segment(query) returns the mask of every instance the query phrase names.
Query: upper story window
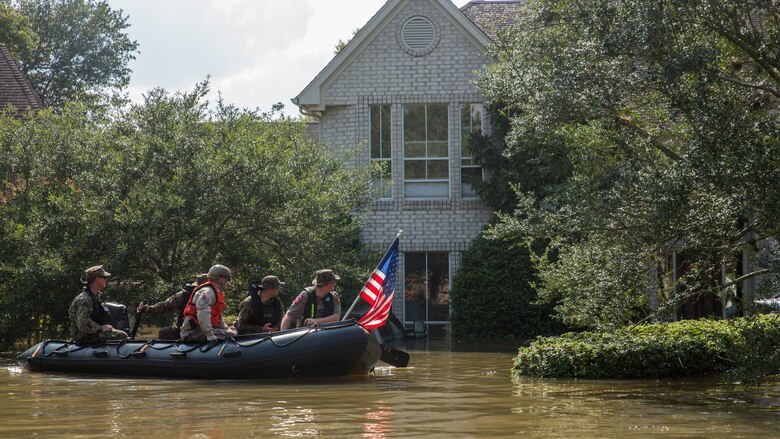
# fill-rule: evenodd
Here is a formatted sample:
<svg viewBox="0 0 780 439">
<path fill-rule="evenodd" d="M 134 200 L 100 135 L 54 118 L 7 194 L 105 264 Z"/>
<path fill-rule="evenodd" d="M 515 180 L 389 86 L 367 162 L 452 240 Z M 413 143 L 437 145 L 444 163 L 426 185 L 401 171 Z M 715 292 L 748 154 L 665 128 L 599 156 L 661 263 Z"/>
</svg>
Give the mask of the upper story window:
<svg viewBox="0 0 780 439">
<path fill-rule="evenodd" d="M 472 182 L 483 179 L 483 172 L 482 167 L 476 164 L 469 148 L 470 141 L 473 134 L 483 134 L 484 112 L 484 106 L 481 104 L 461 104 L 460 109 L 461 125 L 460 123 L 461 135 L 461 196 L 465 198 L 473 198 L 478 196 L 474 188 Z"/>
<path fill-rule="evenodd" d="M 373 180 L 372 194 L 380 198 L 391 198 L 392 180 L 391 141 L 391 105 L 372 105 L 369 107 L 370 119 L 369 146 Z"/>
<path fill-rule="evenodd" d="M 412 104 L 404 106 L 403 129 L 404 177 L 404 198 L 449 198 L 449 175 L 448 108 L 447 104 Z"/>
</svg>

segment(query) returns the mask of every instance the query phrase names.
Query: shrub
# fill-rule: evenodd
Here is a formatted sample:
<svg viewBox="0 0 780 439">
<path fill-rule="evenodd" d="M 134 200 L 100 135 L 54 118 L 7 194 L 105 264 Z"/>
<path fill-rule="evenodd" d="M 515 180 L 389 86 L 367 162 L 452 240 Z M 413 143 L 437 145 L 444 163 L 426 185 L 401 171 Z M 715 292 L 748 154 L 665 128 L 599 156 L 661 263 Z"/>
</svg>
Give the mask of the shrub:
<svg viewBox="0 0 780 439">
<path fill-rule="evenodd" d="M 731 320 L 693 320 L 626 327 L 607 332 L 568 333 L 557 337 L 539 337 L 527 347 L 520 348 L 512 369 L 512 376 L 602 378 L 647 378 L 720 375 L 731 380 L 757 380 L 780 371 L 780 315 L 761 315 Z"/>
<path fill-rule="evenodd" d="M 549 335 L 561 332 L 561 325 L 551 319 L 552 306 L 534 303 L 537 297 L 531 283 L 537 279 L 527 249 L 501 240 L 489 240 L 479 236 L 464 255 L 462 264 L 452 285 L 451 296 L 453 313 L 451 317 L 453 335 L 466 336 L 531 338 L 540 335 Z"/>
</svg>

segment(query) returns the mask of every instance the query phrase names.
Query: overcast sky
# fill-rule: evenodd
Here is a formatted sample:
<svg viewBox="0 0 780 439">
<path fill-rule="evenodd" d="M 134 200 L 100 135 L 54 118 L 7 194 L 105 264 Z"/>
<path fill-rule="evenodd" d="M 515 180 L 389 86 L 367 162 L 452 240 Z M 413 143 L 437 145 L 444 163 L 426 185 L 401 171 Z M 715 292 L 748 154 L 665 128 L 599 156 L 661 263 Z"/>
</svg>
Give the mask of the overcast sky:
<svg viewBox="0 0 780 439">
<path fill-rule="evenodd" d="M 131 39 L 139 41 L 139 52 L 129 66 L 133 70 L 129 91 L 131 99 L 139 102 L 145 92 L 155 87 L 162 87 L 170 91 L 191 90 L 196 83 L 211 75 L 212 92 L 208 99 L 215 101 L 219 90 L 225 101 L 240 107 L 268 111 L 274 103 L 283 102 L 287 115 L 298 115 L 298 110 L 290 101 L 312 80 L 334 55 L 334 47 L 337 41 L 351 38 L 354 29 L 361 27 L 381 8 L 386 0 L 108 0 L 113 9 L 123 9 L 131 26 L 128 31 Z M 454 0 L 454 4 L 460 8 L 469 0 Z"/>
</svg>

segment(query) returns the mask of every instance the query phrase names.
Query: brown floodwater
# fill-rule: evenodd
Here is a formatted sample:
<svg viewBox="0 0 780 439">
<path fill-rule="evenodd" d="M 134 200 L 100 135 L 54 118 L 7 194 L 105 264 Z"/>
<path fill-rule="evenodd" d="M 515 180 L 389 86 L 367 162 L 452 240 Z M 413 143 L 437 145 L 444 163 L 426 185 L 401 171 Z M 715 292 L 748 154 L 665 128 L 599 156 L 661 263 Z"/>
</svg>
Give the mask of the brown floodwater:
<svg viewBox="0 0 780 439">
<path fill-rule="evenodd" d="M 98 377 L 24 372 L 11 358 L 0 359 L 0 438 L 35 437 L 100 438 L 108 437 L 149 438 L 351 437 L 375 438 L 424 437 L 460 438 L 529 437 L 617 438 L 622 437 L 722 437 L 727 438 L 776 437 L 780 420 L 780 381 L 752 387 L 707 380 L 510 380 L 509 371 L 515 350 L 514 345 L 446 339 L 411 342 L 408 347 L 412 359 L 407 369 L 378 366 L 374 374 L 365 377 L 314 381 L 207 381 Z"/>
</svg>

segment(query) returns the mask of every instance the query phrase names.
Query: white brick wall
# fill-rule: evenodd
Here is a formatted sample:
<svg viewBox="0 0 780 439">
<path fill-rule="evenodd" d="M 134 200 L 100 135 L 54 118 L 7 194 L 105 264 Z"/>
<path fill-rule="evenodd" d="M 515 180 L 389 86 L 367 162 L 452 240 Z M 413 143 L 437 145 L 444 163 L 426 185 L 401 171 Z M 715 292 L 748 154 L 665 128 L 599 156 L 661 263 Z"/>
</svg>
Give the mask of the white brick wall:
<svg viewBox="0 0 780 439">
<path fill-rule="evenodd" d="M 478 103 L 484 100 L 474 84 L 474 72 L 489 61 L 462 29 L 447 18 L 437 6 L 427 0 L 410 0 L 402 10 L 378 29 L 376 35 L 324 89 L 325 110 L 321 118 L 322 139 L 335 150 L 362 147 L 363 151 L 351 165 L 362 166 L 369 164 L 368 140 L 369 104 L 390 104 L 392 113 L 393 199 L 377 201 L 368 217 L 361 237 L 370 247 L 383 248 L 389 244 L 399 229 L 405 230 L 401 242 L 401 251 L 450 251 L 450 275 L 454 275 L 459 267 L 462 253 L 491 217 L 493 213 L 477 200 L 460 198 L 460 166 L 459 103 Z M 448 103 L 450 131 L 450 198 L 433 200 L 403 200 L 402 116 L 404 103 Z M 432 21 L 440 37 L 437 48 L 426 56 L 414 57 L 403 51 L 397 41 L 397 32 L 407 19 L 418 14 Z M 402 316 L 402 299 L 399 295 L 393 311 Z"/>
</svg>

